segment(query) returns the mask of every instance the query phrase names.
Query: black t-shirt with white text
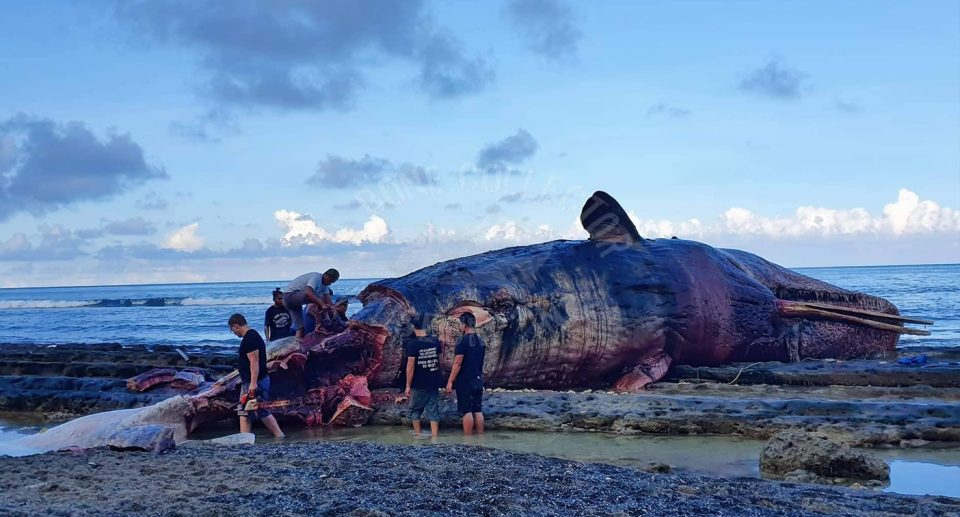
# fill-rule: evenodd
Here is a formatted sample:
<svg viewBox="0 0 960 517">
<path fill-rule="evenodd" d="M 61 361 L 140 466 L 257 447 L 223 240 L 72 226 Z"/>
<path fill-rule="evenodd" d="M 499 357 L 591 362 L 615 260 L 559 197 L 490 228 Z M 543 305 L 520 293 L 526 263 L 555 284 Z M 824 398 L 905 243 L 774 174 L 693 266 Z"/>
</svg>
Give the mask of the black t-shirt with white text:
<svg viewBox="0 0 960 517">
<path fill-rule="evenodd" d="M 291 329 L 292 323 L 292 319 L 288 311 L 285 307 L 273 305 L 267 309 L 265 319 L 265 327 L 270 329 L 269 335 L 271 341 L 291 336 L 292 334 Z"/>
<path fill-rule="evenodd" d="M 411 388 L 423 390 L 440 388 L 442 383 L 440 368 L 441 344 L 435 337 L 428 336 L 420 338 L 415 338 L 405 345 L 407 357 L 415 359 L 414 373 L 411 383 Z"/>
<path fill-rule="evenodd" d="M 249 383 L 251 375 L 250 366 L 250 362 L 247 354 L 254 351 L 259 351 L 259 365 L 258 380 L 268 377 L 267 366 L 267 355 L 265 343 L 261 336 L 256 330 L 250 329 L 243 337 L 238 351 L 239 357 L 238 368 L 242 383 Z"/>
<path fill-rule="evenodd" d="M 455 350 L 455 355 L 463 355 L 463 359 L 461 364 L 461 368 L 454 382 L 455 387 L 466 388 L 483 388 L 482 373 L 485 354 L 485 345 L 481 338 L 474 333 L 470 333 L 463 336 L 458 343 Z"/>
</svg>

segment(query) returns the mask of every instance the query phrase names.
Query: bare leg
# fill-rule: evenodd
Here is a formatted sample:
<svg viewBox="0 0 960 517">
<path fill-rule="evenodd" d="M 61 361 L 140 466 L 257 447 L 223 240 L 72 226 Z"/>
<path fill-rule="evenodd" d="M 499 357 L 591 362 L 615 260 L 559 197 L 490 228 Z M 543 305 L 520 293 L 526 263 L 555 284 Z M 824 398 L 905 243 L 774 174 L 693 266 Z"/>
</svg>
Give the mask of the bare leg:
<svg viewBox="0 0 960 517">
<path fill-rule="evenodd" d="M 250 418 L 245 416 L 239 416 L 240 424 L 240 433 L 251 433 L 252 424 Z"/>
<path fill-rule="evenodd" d="M 467 412 L 462 418 L 462 423 L 464 435 L 469 436 L 473 434 L 474 421 L 473 414 Z"/>
<path fill-rule="evenodd" d="M 430 424 L 431 428 L 431 436 L 435 438 L 438 437 L 439 431 L 439 422 L 433 421 L 432 420 Z"/>
<path fill-rule="evenodd" d="M 478 412 L 479 413 L 473 413 L 473 417 L 475 429 L 477 434 L 484 434 L 484 419 L 483 414 Z"/>
<path fill-rule="evenodd" d="M 271 414 L 261 420 L 264 424 L 271 432 L 275 438 L 281 438 L 285 436 L 281 430 L 274 416 Z"/>
<path fill-rule="evenodd" d="M 412 423 L 413 427 L 414 435 L 419 435 L 421 431 L 421 425 L 420 420 L 413 420 Z"/>
</svg>

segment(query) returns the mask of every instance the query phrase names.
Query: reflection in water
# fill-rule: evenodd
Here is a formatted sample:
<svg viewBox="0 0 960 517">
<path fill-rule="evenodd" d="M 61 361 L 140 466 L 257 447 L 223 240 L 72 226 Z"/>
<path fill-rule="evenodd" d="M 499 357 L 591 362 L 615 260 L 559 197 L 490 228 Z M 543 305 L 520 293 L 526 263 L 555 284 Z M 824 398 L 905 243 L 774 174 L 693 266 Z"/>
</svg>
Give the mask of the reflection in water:
<svg viewBox="0 0 960 517">
<path fill-rule="evenodd" d="M 10 419 L 0 420 L 0 456 L 21 456 L 34 454 L 38 451 L 29 448 L 16 446 L 11 443 L 15 440 L 35 433 L 39 431 L 39 427 L 33 426 L 40 420 L 30 419 Z"/>
<path fill-rule="evenodd" d="M 364 441 L 388 444 L 428 445 L 434 443 L 464 443 L 584 462 L 604 463 L 627 467 L 642 468 L 652 463 L 665 463 L 671 465 L 675 472 L 727 477 L 760 477 L 759 456 L 764 442 L 723 436 L 621 436 L 598 433 L 560 433 L 493 431 L 483 436 L 463 437 L 459 432 L 447 430 L 436 440 L 413 437 L 409 428 L 372 426 L 357 428 L 301 428 L 285 429 L 287 437 L 283 442 L 326 441 Z M 960 497 L 960 448 L 948 449 L 892 449 L 876 451 L 891 466 L 891 481 L 884 491 L 908 494 Z M 27 422 L 0 421 L 0 454 L 17 455 L 25 452 L 12 449 L 9 441 L 37 431 L 38 427 L 26 428 Z M 208 439 L 229 434 L 232 430 L 209 428 L 195 434 L 194 439 Z M 256 429 L 258 444 L 274 443 L 274 439 L 259 425 Z"/>
<path fill-rule="evenodd" d="M 287 441 L 367 441 L 396 444 L 464 443 L 521 452 L 525 452 L 583 462 L 595 462 L 639 468 L 654 462 L 666 463 L 675 467 L 676 471 L 727 477 L 759 477 L 758 456 L 764 442 L 718 436 L 654 437 L 621 436 L 597 433 L 555 433 L 495 431 L 481 436 L 466 437 L 454 432 L 441 433 L 437 441 L 415 438 L 408 429 L 375 426 L 350 429 L 311 428 L 289 431 Z M 264 434 L 263 439 L 269 440 L 269 434 Z"/>
<path fill-rule="evenodd" d="M 367 441 L 389 444 L 464 443 L 561 458 L 574 461 L 603 463 L 636 468 L 642 468 L 654 462 L 666 463 L 674 467 L 674 472 L 726 477 L 760 477 L 759 458 L 764 442 L 724 436 L 621 436 L 598 433 L 558 433 L 493 431 L 483 436 L 465 437 L 455 431 L 443 432 L 437 441 L 413 437 L 409 428 L 369 426 L 355 429 L 321 428 L 305 428 L 289 431 L 287 441 Z M 891 465 L 891 479 L 884 491 L 906 494 L 960 497 L 960 448 L 943 449 L 894 449 L 874 451 Z M 272 439 L 265 430 L 259 430 L 258 443 L 269 443 Z"/>
<path fill-rule="evenodd" d="M 955 465 L 949 466 L 920 462 L 896 460 L 889 462 L 891 472 L 890 486 L 884 491 L 908 494 L 929 495 L 938 495 L 954 497 L 960 497 L 960 466 Z"/>
</svg>

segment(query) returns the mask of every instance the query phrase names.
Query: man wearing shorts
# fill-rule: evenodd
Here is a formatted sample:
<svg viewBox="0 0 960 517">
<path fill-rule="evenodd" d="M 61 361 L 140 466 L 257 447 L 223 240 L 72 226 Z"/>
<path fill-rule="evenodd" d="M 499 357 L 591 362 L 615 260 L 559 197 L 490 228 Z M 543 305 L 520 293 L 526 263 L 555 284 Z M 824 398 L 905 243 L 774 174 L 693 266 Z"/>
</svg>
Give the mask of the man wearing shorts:
<svg viewBox="0 0 960 517">
<path fill-rule="evenodd" d="M 412 420 L 414 436 L 421 437 L 421 417 L 424 413 L 430 423 L 431 431 L 430 435 L 434 438 L 438 437 L 440 416 L 439 411 L 439 391 L 442 384 L 440 369 L 440 361 L 442 350 L 440 341 L 434 337 L 426 335 L 424 316 L 416 316 L 410 324 L 404 337 L 410 339 L 404 347 L 407 355 L 406 374 L 406 387 L 405 394 L 410 401 L 410 419 Z"/>
<path fill-rule="evenodd" d="M 484 430 L 484 420 L 482 412 L 482 399 L 483 391 L 482 372 L 485 353 L 485 345 L 481 338 L 475 334 L 476 318 L 472 313 L 467 312 L 460 316 L 463 335 L 456 347 L 454 364 L 446 388 L 448 395 L 455 387 L 456 391 L 458 411 L 462 419 L 464 435 L 483 434 Z"/>
<path fill-rule="evenodd" d="M 297 328 L 297 339 L 303 338 L 305 322 L 303 316 L 303 306 L 309 303 L 316 303 L 321 313 L 328 311 L 335 312 L 333 306 L 331 285 L 339 279 L 339 271 L 331 268 L 322 274 L 315 272 L 305 274 L 298 277 L 289 283 L 283 291 L 283 304 L 289 311 Z"/>
<path fill-rule="evenodd" d="M 238 371 L 241 379 L 241 397 L 246 393 L 262 402 L 269 400 L 270 380 L 266 362 L 267 353 L 264 341 L 258 332 L 250 328 L 244 316 L 240 314 L 233 314 L 228 322 L 231 331 L 242 339 L 239 351 Z M 267 427 L 276 438 L 284 437 L 275 418 L 268 410 L 262 409 L 240 417 L 240 433 L 251 433 L 253 419 L 258 419 Z"/>
</svg>

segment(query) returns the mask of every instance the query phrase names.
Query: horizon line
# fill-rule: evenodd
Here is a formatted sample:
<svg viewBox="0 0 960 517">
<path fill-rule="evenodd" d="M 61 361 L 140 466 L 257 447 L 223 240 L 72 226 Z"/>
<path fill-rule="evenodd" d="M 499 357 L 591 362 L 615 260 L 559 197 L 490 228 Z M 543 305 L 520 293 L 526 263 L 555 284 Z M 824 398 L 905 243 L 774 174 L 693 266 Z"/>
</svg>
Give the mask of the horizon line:
<svg viewBox="0 0 960 517">
<path fill-rule="evenodd" d="M 0 291 L 7 291 L 33 289 L 60 289 L 83 288 L 124 287 L 176 286 L 191 285 L 243 284 L 264 283 L 276 283 L 280 284 L 289 283 L 290 280 L 243 280 L 239 281 L 184 282 L 144 283 L 122 284 L 66 285 L 41 285 L 18 287 L 0 287 Z M 784 267 L 791 270 L 832 269 L 873 268 L 904 267 L 956 266 L 960 266 L 960 262 L 948 262 L 943 263 L 901 264 L 869 265 L 812 266 L 804 266 Z M 341 278 L 341 280 L 367 280 L 374 281 L 393 277 L 360 277 L 356 278 Z"/>
</svg>

